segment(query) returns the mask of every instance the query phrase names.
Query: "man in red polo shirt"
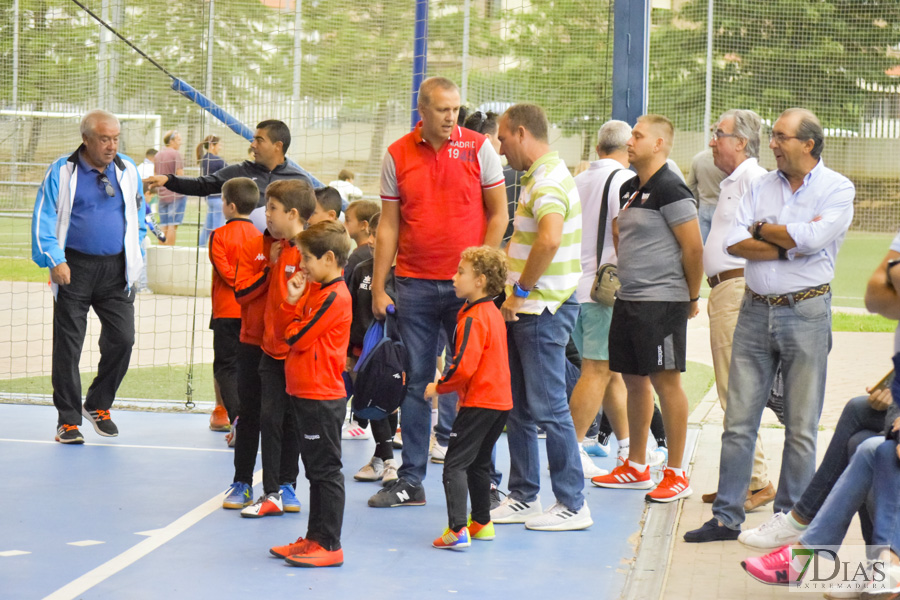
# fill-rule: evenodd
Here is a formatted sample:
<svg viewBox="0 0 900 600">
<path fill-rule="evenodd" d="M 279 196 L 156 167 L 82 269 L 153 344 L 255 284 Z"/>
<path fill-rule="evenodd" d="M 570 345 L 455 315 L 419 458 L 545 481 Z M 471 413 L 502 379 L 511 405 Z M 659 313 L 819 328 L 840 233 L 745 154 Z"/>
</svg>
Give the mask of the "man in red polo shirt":
<svg viewBox="0 0 900 600">
<path fill-rule="evenodd" d="M 440 328 L 452 339 L 458 312 L 464 302 L 456 297 L 452 282 L 462 251 L 469 246 L 499 245 L 507 225 L 505 182 L 499 156 L 485 136 L 457 125 L 460 102 L 459 88 L 447 78 L 431 77 L 419 86 L 418 109 L 421 119 L 414 130 L 390 145 L 382 163 L 381 186 L 382 212 L 377 235 L 372 286 L 373 308 L 376 318 L 383 318 L 391 300 L 385 291 L 385 282 L 396 253 L 397 313 L 401 336 L 410 354 L 409 387 L 402 405 L 403 464 L 397 480 L 370 498 L 369 506 L 382 507 L 425 504 L 422 482 L 426 472 L 431 426 L 431 405 L 424 397 L 425 386 L 434 380 Z"/>
</svg>

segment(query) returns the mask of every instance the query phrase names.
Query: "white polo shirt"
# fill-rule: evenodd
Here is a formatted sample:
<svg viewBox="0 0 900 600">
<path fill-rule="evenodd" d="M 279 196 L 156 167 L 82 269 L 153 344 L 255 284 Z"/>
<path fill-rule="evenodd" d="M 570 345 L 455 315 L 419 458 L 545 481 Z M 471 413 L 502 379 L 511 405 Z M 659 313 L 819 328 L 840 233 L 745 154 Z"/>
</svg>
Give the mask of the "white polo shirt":
<svg viewBox="0 0 900 600">
<path fill-rule="evenodd" d="M 725 248 L 725 239 L 732 227 L 738 207 L 743 196 L 749 190 L 752 183 L 768 172 L 758 164 L 757 158 L 747 158 L 731 174 L 721 181 L 719 198 L 712 221 L 710 231 L 703 252 L 703 263 L 706 276 L 712 277 L 726 271 L 745 268 L 745 259 L 729 254 Z"/>
</svg>

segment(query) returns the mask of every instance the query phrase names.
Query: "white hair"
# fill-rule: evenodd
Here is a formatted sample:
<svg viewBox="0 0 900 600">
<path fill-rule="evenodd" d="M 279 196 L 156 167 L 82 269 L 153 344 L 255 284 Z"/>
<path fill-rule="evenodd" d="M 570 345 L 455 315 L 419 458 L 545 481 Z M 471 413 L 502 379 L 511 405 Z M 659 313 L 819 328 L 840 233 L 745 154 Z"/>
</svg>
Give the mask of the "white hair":
<svg viewBox="0 0 900 600">
<path fill-rule="evenodd" d="M 618 151 L 625 151 L 627 142 L 631 136 L 632 127 L 625 122 L 620 120 L 610 120 L 603 124 L 599 130 L 597 146 L 598 152 L 604 155 L 609 155 Z"/>
<path fill-rule="evenodd" d="M 80 125 L 80 132 L 82 136 L 91 136 L 94 132 L 96 124 L 103 121 L 108 122 L 115 123 L 117 127 L 121 127 L 118 118 L 113 114 L 107 111 L 100 109 L 96 109 L 88 112 L 83 118 Z"/>
</svg>

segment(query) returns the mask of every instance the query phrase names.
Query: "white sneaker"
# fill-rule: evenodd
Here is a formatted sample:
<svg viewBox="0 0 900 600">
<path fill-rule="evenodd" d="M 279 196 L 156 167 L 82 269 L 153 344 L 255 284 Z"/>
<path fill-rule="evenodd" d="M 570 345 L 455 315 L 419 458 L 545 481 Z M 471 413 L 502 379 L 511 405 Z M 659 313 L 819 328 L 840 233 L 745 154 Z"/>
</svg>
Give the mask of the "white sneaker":
<svg viewBox="0 0 900 600">
<path fill-rule="evenodd" d="M 751 548 L 764 550 L 775 549 L 798 542 L 804 530 L 796 528 L 790 521 L 785 513 L 775 513 L 772 518 L 755 528 L 742 531 L 738 538 L 739 542 Z"/>
<path fill-rule="evenodd" d="M 582 445 L 580 450 L 581 464 L 583 472 L 584 479 L 590 479 L 594 477 L 608 474 L 608 471 L 597 466 L 588 454 Z"/>
<path fill-rule="evenodd" d="M 647 464 L 652 468 L 667 464 L 668 457 L 668 451 L 666 447 L 659 447 L 647 453 Z"/>
<path fill-rule="evenodd" d="M 373 456 L 369 463 L 364 466 L 354 475 L 354 479 L 358 481 L 364 481 L 368 482 L 381 480 L 385 470 L 384 461 L 380 458 Z"/>
<path fill-rule="evenodd" d="M 539 499 L 529 503 L 515 500 L 508 495 L 500 504 L 497 508 L 491 510 L 491 520 L 496 524 L 525 523 L 527 519 L 543 514 Z"/>
<path fill-rule="evenodd" d="M 383 474 L 381 478 L 383 486 L 387 485 L 398 479 L 398 465 L 395 459 L 389 459 L 383 462 Z"/>
<path fill-rule="evenodd" d="M 356 421 L 352 420 L 348 423 L 345 423 L 342 428 L 342 440 L 365 440 L 370 439 L 371 436 L 367 428 L 362 428 Z"/>
<path fill-rule="evenodd" d="M 589 508 L 586 503 L 577 511 L 570 510 L 564 505 L 558 502 L 549 509 L 540 515 L 525 520 L 525 527 L 530 530 L 547 531 L 571 531 L 585 529 L 593 524 Z"/>
<path fill-rule="evenodd" d="M 445 460 L 446 454 L 448 447 L 440 445 L 438 442 L 435 442 L 432 448 L 431 453 L 431 462 L 438 464 L 443 464 Z"/>
</svg>

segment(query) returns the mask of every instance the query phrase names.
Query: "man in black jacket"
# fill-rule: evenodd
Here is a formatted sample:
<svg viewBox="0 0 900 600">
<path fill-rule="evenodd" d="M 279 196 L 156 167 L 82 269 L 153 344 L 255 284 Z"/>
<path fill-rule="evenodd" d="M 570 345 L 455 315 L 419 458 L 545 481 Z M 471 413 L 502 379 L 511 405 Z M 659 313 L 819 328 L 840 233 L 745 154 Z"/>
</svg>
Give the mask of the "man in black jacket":
<svg viewBox="0 0 900 600">
<path fill-rule="evenodd" d="M 286 160 L 285 155 L 290 145 L 291 139 L 290 131 L 286 124 L 277 120 L 266 120 L 258 123 L 251 147 L 251 151 L 254 157 L 253 161 L 247 160 L 238 164 L 230 165 L 210 175 L 194 178 L 182 177 L 171 175 L 151 176 L 144 180 L 145 187 L 152 189 L 161 186 L 178 193 L 196 196 L 207 196 L 221 193 L 222 187 L 226 181 L 238 177 L 247 177 L 255 181 L 260 191 L 260 201 L 251 218 L 258 228 L 265 229 L 264 209 L 266 189 L 271 182 L 286 179 L 304 179 L 315 188 L 315 182 L 308 174 Z"/>
</svg>

